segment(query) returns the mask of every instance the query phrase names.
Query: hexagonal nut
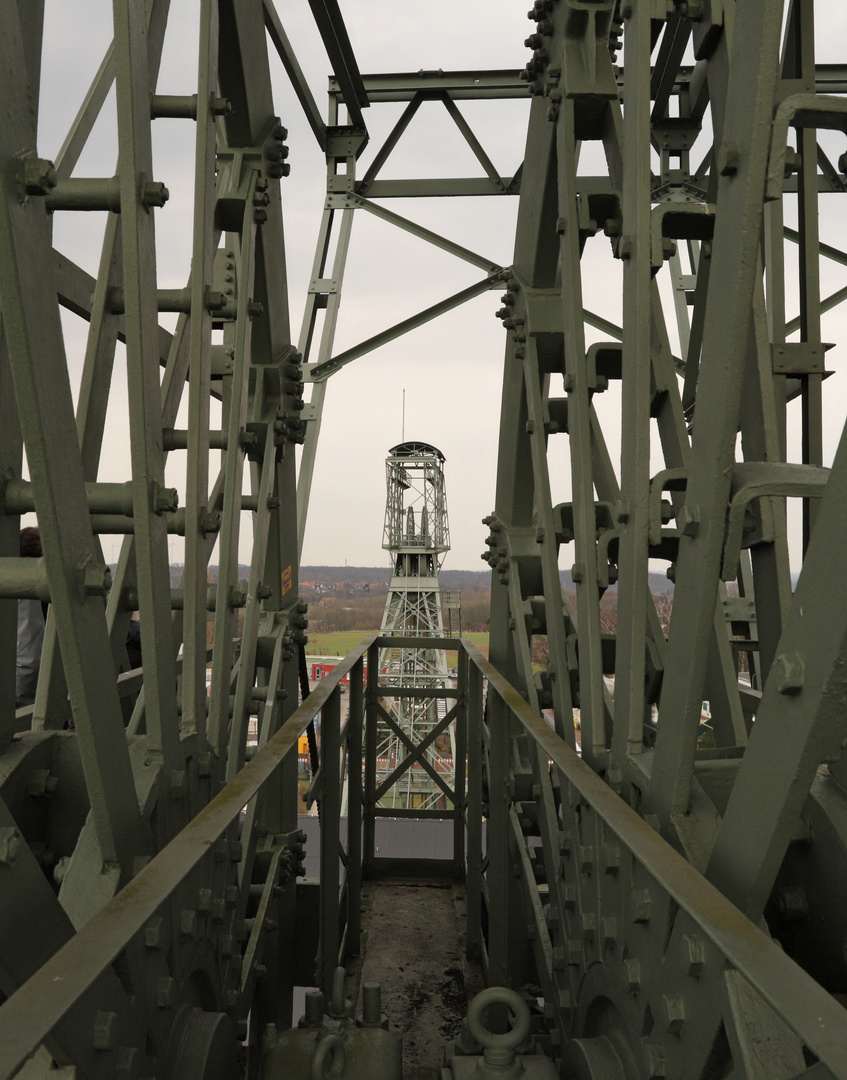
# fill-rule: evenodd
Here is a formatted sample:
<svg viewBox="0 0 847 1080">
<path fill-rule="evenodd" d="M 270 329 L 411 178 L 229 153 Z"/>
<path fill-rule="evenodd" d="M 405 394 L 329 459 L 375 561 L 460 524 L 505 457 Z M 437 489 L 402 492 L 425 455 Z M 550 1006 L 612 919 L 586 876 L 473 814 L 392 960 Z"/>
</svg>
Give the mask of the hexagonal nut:
<svg viewBox="0 0 847 1080">
<path fill-rule="evenodd" d="M 5 866 L 12 866 L 16 860 L 21 843 L 21 835 L 16 828 L 9 826 L 0 827 L 0 867 Z"/>
<path fill-rule="evenodd" d="M 699 535 L 700 529 L 700 512 L 698 507 L 686 504 L 682 508 L 678 517 L 678 524 L 681 534 L 693 538 Z"/>
<path fill-rule="evenodd" d="M 145 927 L 144 933 L 145 937 L 145 944 L 147 948 L 160 948 L 163 944 L 163 939 L 164 925 L 162 917 L 156 916 L 148 921 Z"/>
<path fill-rule="evenodd" d="M 118 1049 L 115 1064 L 115 1072 L 116 1080 L 138 1080 L 140 1073 L 141 1060 L 138 1048 L 122 1046 Z"/>
<path fill-rule="evenodd" d="M 93 1047 L 97 1050 L 111 1050 L 116 1048 L 117 1026 L 117 1014 L 110 1011 L 99 1011 L 96 1016 L 93 1031 Z"/>
<path fill-rule="evenodd" d="M 701 938 L 684 935 L 683 940 L 683 964 L 688 975 L 694 977 L 699 977 L 702 973 L 705 962 L 705 944 Z"/>
<path fill-rule="evenodd" d="M 666 1025 L 667 1031 L 673 1034 L 680 1034 L 685 1020 L 685 1009 L 683 997 L 677 996 L 673 996 L 663 995 L 663 1000 L 665 1012 Z"/>
<path fill-rule="evenodd" d="M 617 873 L 620 868 L 620 846 L 612 844 L 606 844 L 604 851 L 604 873 L 613 875 Z"/>
<path fill-rule="evenodd" d="M 157 980 L 156 991 L 156 1003 L 159 1008 L 168 1008 L 173 1006 L 175 999 L 175 980 L 169 976 L 162 976 Z"/>
<path fill-rule="evenodd" d="M 639 994 L 641 986 L 641 977 L 640 964 L 637 960 L 631 959 L 626 959 L 623 963 L 624 972 L 627 983 L 628 992 L 632 994 Z"/>
<path fill-rule="evenodd" d="M 45 196 L 57 185 L 58 177 L 53 162 L 46 159 L 32 158 L 25 161 L 23 169 L 23 186 L 26 196 Z"/>
<path fill-rule="evenodd" d="M 648 1069 L 650 1080 L 659 1080 L 666 1076 L 666 1068 L 664 1051 L 660 1045 L 653 1043 L 648 1043 L 644 1045 L 648 1064 Z"/>
<path fill-rule="evenodd" d="M 141 199 L 142 205 L 149 209 L 163 207 L 169 198 L 169 192 L 164 183 L 152 181 L 146 181 L 142 184 L 141 195 Z"/>
<path fill-rule="evenodd" d="M 637 923 L 644 923 L 648 922 L 650 918 L 651 900 L 649 891 L 645 889 L 634 889 L 631 894 L 631 909 L 633 921 Z"/>
<path fill-rule="evenodd" d="M 803 886 L 795 886 L 785 886 L 778 889 L 776 895 L 777 904 L 780 916 L 787 922 L 803 922 L 809 917 L 809 907 L 807 895 Z"/>
<path fill-rule="evenodd" d="M 738 171 L 740 160 L 740 149 L 738 143 L 730 140 L 722 142 L 718 152 L 718 171 L 721 176 L 734 176 Z"/>
<path fill-rule="evenodd" d="M 780 694 L 789 695 L 796 695 L 802 690 L 805 680 L 805 670 L 803 658 L 798 653 L 782 653 L 776 657 L 773 666 L 773 676 L 776 688 Z"/>
<path fill-rule="evenodd" d="M 195 936 L 197 928 L 197 912 L 193 909 L 183 909 L 180 918 L 180 932 L 184 937 L 191 938 Z"/>
<path fill-rule="evenodd" d="M 171 770 L 169 788 L 171 800 L 180 800 L 185 797 L 187 786 L 187 779 L 186 770 L 183 769 Z"/>
</svg>

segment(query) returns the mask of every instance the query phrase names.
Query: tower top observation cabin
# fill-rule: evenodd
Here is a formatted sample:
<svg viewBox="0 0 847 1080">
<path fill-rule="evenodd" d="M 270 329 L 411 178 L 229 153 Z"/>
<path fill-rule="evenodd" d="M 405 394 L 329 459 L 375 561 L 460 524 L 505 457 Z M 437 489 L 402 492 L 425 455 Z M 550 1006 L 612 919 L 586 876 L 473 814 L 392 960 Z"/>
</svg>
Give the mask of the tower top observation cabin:
<svg viewBox="0 0 847 1080">
<path fill-rule="evenodd" d="M 408 440 L 392 447 L 386 460 L 386 478 L 387 492 L 383 547 L 396 555 L 407 553 L 430 553 L 437 557 L 437 565 L 442 561 L 439 557 L 449 550 L 450 544 L 443 469 L 445 459 L 441 451 L 427 443 Z"/>
</svg>

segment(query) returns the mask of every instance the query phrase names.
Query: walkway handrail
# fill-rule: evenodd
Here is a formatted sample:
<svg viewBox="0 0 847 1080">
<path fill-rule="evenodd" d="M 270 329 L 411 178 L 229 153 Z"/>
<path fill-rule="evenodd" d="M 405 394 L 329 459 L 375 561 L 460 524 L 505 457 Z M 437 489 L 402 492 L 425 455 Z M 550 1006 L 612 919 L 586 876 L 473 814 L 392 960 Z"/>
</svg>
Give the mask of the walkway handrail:
<svg viewBox="0 0 847 1080">
<path fill-rule="evenodd" d="M 0 1080 L 10 1078 L 82 997 L 203 857 L 260 789 L 272 777 L 290 751 L 296 752 L 297 740 L 356 662 L 361 659 L 377 635 L 372 635 L 361 642 L 317 687 L 258 753 L 186 827 L 62 948 L 0 1007 Z"/>
<path fill-rule="evenodd" d="M 543 770 L 550 761 L 573 802 L 580 802 L 597 815 L 603 826 L 703 937 L 714 960 L 704 965 L 703 980 L 721 979 L 734 968 L 825 1065 L 841 1076 L 847 1056 L 847 1027 L 842 1006 L 737 909 L 612 790 L 547 724 L 468 639 L 443 639 L 460 652 L 460 697 L 465 697 L 469 725 L 467 798 L 456 789 L 465 815 L 455 815 L 458 840 L 463 817 L 468 830 L 469 874 L 479 884 L 480 866 L 469 865 L 481 852 L 481 758 L 484 746 L 482 681 L 488 682 L 488 706 L 504 707 L 537 747 Z M 299 736 L 313 718 L 327 706 L 328 765 L 338 761 L 342 736 L 337 717 L 340 681 L 382 641 L 375 633 L 364 640 L 329 674 L 258 753 L 206 808 L 0 1008 L 0 1080 L 10 1078 L 80 1000 L 204 857 L 295 748 Z M 351 722 L 361 726 L 364 693 L 360 675 L 351 704 Z M 321 920 L 337 929 L 338 887 Z M 357 756 L 363 733 L 358 725 L 346 751 Z M 324 958 L 326 970 L 335 965 L 336 946 L 333 941 Z M 353 874 L 361 872 L 361 848 L 352 848 Z M 351 797 L 362 790 L 361 773 L 351 775 Z M 502 737 L 503 713 L 490 733 L 491 742 Z M 489 936 L 508 933 L 508 927 L 497 928 L 490 910 Z M 378 686 L 376 670 L 369 674 L 370 693 Z M 512 800 L 505 785 L 495 798 Z M 498 887 L 496 877 L 485 886 L 489 894 Z M 338 797 L 331 796 L 328 807 L 339 810 Z M 337 842 L 337 820 L 330 833 Z M 477 919 L 469 904 L 468 917 Z"/>
<path fill-rule="evenodd" d="M 463 650 L 488 683 L 489 697 L 493 691 L 552 763 L 649 874 L 685 912 L 734 969 L 738 970 L 784 1021 L 799 1036 L 807 1048 L 838 1075 L 842 1075 L 847 1057 L 847 1029 L 844 1008 L 706 879 L 621 798 L 562 740 L 469 640 L 462 639 Z"/>
</svg>

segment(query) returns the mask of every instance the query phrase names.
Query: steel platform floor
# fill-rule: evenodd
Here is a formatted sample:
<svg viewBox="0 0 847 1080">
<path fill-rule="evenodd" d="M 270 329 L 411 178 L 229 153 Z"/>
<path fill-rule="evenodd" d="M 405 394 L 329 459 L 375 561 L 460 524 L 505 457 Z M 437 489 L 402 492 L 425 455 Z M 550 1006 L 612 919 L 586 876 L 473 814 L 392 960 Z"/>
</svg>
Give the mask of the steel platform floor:
<svg viewBox="0 0 847 1080">
<path fill-rule="evenodd" d="M 483 986 L 481 974 L 465 957 L 465 898 L 463 885 L 441 881 L 391 879 L 365 883 L 363 891 L 363 954 L 348 968 L 355 992 L 362 981 L 381 984 L 384 1014 L 403 1032 L 403 1080 L 438 1080 L 445 1044 L 458 1035 L 469 1002 Z"/>
</svg>

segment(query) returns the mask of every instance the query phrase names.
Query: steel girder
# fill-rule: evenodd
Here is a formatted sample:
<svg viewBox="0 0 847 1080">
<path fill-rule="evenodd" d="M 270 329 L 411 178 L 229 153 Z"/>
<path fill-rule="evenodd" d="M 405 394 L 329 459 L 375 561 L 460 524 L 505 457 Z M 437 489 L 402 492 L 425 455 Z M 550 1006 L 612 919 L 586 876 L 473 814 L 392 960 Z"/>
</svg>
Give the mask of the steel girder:
<svg viewBox="0 0 847 1080">
<path fill-rule="evenodd" d="M 539 0 L 529 14 L 537 24 L 525 77 L 533 94 L 514 263 L 500 314 L 509 333 L 504 379 L 496 508 L 487 522 L 492 578 L 491 660 L 535 710 L 546 709 L 558 736 L 666 841 L 646 861 L 626 839 L 619 850 L 592 804 L 497 700 L 489 703 L 489 978 L 494 983 L 539 985 L 567 1060 L 580 1077 L 799 1076 L 815 1060 L 789 1011 L 773 1012 L 766 985 L 749 986 L 726 951 L 706 958 L 683 903 L 657 876 L 674 847 L 755 924 L 764 925 L 798 964 L 835 994 L 846 985 L 843 915 L 835 909 L 845 866 L 843 575 L 840 566 L 844 441 L 830 470 L 823 467 L 821 314 L 838 298 L 821 299 L 819 260 L 831 254 L 818 238 L 818 193 L 844 189 L 819 141 L 819 129 L 845 130 L 845 99 L 824 94 L 814 66 L 813 3 L 662 4 Z M 584 295 L 599 272 L 622 322 L 612 341 L 597 341 L 584 314 Z M 792 594 L 786 497 L 801 499 L 805 560 Z M 675 586 L 669 635 L 664 634 L 647 574 L 662 560 Z M 557 501 L 550 469 L 563 454 L 570 465 L 570 495 Z M 617 584 L 617 627 L 610 635 L 601 624 L 600 599 Z M 535 635 L 547 635 L 549 663 L 535 672 L 530 651 Z M 788 242 L 800 245 L 795 295 L 784 258 Z M 847 1061 L 834 1049 L 820 1075 L 847 1075 Z M 700 718 L 703 700 L 710 701 L 713 732 L 707 749 Z M 783 209 L 796 195 L 799 228 L 785 229 Z M 792 461 L 786 430 L 796 425 L 802 446 Z M 528 964 L 522 929 L 529 921 L 536 954 Z M 569 566 L 574 593 L 560 587 L 560 561 Z M 787 322 L 786 296 L 801 314 Z M 620 464 L 609 446 L 620 432 Z M 522 889 L 511 879 L 522 864 Z"/>
<path fill-rule="evenodd" d="M 298 597 L 294 448 L 301 436 L 302 380 L 299 355 L 290 340 L 279 179 L 284 175 L 285 133 L 274 113 L 261 3 L 201 0 L 192 93 L 178 97 L 155 94 L 168 16 L 168 0 L 115 2 L 114 39 L 55 162 L 39 158 L 36 126 L 43 4 L 3 3 L 0 259 L 3 512 L 0 576 L 0 803 L 3 880 L 0 889 L 0 989 L 7 998 L 172 840 L 246 764 L 249 742 L 265 744 L 297 706 L 297 664 L 291 662 L 305 623 Z M 161 901 L 114 970 L 97 978 L 26 1068 L 34 1076 L 68 1064 L 87 1076 L 203 1074 L 211 1055 L 235 1067 L 236 1041 L 267 1022 L 290 1023 L 293 972 L 281 959 L 294 952 L 294 878 L 298 862 L 296 758 L 291 753 L 255 797 L 245 797 Z M 151 130 L 160 117 L 181 120 L 194 150 L 191 269 L 183 289 L 158 288 L 155 239 L 169 191 L 153 169 Z M 15 711 L 16 598 L 35 596 L 50 603 L 35 705 Z M 52 245 L 53 222 L 69 209 L 106 217 L 97 280 Z M 77 167 L 111 87 L 117 96 L 118 159 L 114 177 L 80 178 Z M 126 350 L 126 483 L 100 483 L 97 476 L 116 448 L 104 441 L 106 417 Z M 73 399 L 59 306 L 89 323 L 78 400 Z M 20 514 L 36 513 L 44 548 L 43 569 L 18 556 Z M 139 612 L 143 669 L 130 671 L 125 644 L 132 611 Z M 247 510 L 252 512 L 252 553 L 248 583 L 239 582 L 239 544 Z M 185 536 L 182 580 L 172 589 L 168 544 L 172 534 Z M 165 486 L 165 464 L 170 454 L 184 458 L 184 492 Z M 123 536 L 113 581 L 101 550 L 100 534 Z M 171 332 L 160 326 L 160 311 L 179 314 Z M 217 581 L 208 581 L 213 548 L 219 565 Z M 24 450 L 31 479 L 20 479 Z"/>
</svg>

